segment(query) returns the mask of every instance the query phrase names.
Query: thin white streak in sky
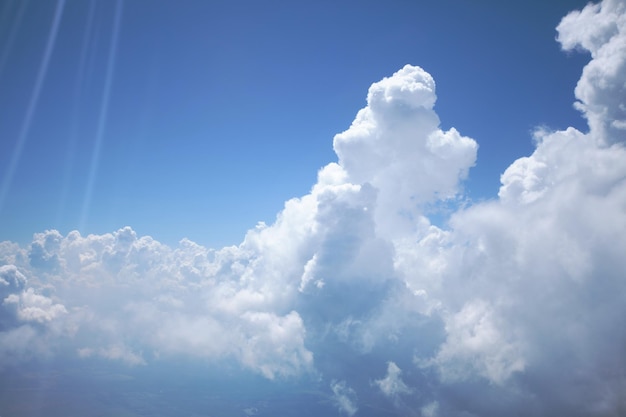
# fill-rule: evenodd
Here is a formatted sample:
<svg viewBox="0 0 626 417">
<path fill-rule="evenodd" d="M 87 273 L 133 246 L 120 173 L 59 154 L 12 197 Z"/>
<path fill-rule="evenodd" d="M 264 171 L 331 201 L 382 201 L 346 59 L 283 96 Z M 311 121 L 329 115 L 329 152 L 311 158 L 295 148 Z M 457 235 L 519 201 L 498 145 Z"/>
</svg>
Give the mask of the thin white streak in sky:
<svg viewBox="0 0 626 417">
<path fill-rule="evenodd" d="M 84 231 L 91 202 L 95 180 L 97 174 L 105 127 L 107 119 L 111 89 L 117 49 L 118 40 L 121 23 L 122 10 L 123 6 L 122 0 L 118 0 L 116 6 L 108 58 L 103 91 L 103 96 L 99 115 L 95 142 L 92 154 L 85 195 L 84 197 L 79 230 Z"/>
<path fill-rule="evenodd" d="M 0 187 L 0 213 L 2 212 L 6 198 L 18 165 L 31 125 L 32 120 L 39 98 L 44 79 L 46 75 L 49 62 L 55 43 L 65 3 L 65 0 L 58 0 L 52 26 L 49 34 L 42 61 L 36 79 L 35 86 L 28 105 L 26 115 L 23 121 L 17 141 Z"/>
<path fill-rule="evenodd" d="M 24 13 L 28 5 L 28 1 L 24 0 L 25 1 L 19 1 L 19 8 L 15 17 L 9 16 L 10 3 L 6 3 L 2 16 L 0 19 L 0 27 L 6 27 L 10 25 L 11 28 L 6 41 L 1 47 L 2 52 L 0 56 L 0 77 L 4 70 L 8 57 L 13 49 L 17 33 L 23 19 Z"/>
<path fill-rule="evenodd" d="M 63 177 L 63 186 L 60 195 L 61 196 L 57 212 L 57 224 L 60 223 L 65 208 L 69 193 L 71 178 L 75 160 L 79 126 L 81 101 L 80 98 L 83 86 L 85 84 L 86 72 L 89 72 L 87 62 L 87 58 L 90 47 L 95 49 L 90 43 L 94 37 L 94 21 L 96 6 L 96 0 L 91 0 L 87 18 L 83 40 L 81 48 L 78 72 L 74 85 L 72 101 L 72 112 L 70 130 L 66 152 Z"/>
</svg>

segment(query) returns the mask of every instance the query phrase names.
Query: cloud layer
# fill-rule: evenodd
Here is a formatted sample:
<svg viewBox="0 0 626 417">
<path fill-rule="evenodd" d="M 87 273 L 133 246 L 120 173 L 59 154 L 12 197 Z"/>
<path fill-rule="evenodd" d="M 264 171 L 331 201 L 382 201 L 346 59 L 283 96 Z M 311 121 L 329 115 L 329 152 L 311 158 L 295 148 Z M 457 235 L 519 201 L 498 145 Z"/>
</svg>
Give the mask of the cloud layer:
<svg viewBox="0 0 626 417">
<path fill-rule="evenodd" d="M 403 415 L 426 416 L 472 416 L 527 415 L 616 416 L 626 412 L 626 302 L 626 260 L 626 102 L 626 1 L 608 0 L 567 15 L 558 27 L 558 39 L 564 49 L 582 48 L 592 55 L 576 88 L 577 106 L 589 122 L 589 132 L 536 130 L 536 151 L 513 162 L 502 176 L 498 198 L 455 210 L 445 228 L 434 226 L 426 215 L 438 204 L 462 198 L 462 183 L 476 161 L 477 143 L 454 129 L 441 131 L 435 108 L 435 81 L 424 69 L 408 65 L 369 88 L 366 107 L 360 110 L 349 129 L 335 136 L 333 145 L 339 160 L 322 168 L 309 194 L 286 202 L 273 225 L 261 224 L 249 231 L 240 245 L 212 251 L 185 239 L 173 249 L 126 227 L 110 234 L 82 236 L 76 231 L 64 236 L 54 230 L 36 234 L 27 248 L 8 242 L 0 243 L 0 367 L 9 368 L 37 359 L 64 356 L 80 361 L 100 359 L 133 366 L 153 366 L 183 357 L 216 364 L 231 361 L 270 380 L 313 378 L 335 410 L 343 415 Z"/>
</svg>

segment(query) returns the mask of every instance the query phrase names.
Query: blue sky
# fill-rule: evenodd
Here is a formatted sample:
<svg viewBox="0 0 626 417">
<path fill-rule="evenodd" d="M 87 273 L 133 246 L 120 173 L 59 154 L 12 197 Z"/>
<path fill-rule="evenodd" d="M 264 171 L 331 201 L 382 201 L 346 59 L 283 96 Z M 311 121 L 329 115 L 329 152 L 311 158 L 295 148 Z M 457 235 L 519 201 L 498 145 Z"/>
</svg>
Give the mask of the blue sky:
<svg viewBox="0 0 626 417">
<path fill-rule="evenodd" d="M 391 2 L 311 2 L 304 4 L 281 2 L 123 2 L 115 46 L 112 50 L 117 2 L 65 2 L 46 70 L 41 69 L 57 3 L 7 2 L 3 5 L 1 82 L 4 93 L 0 99 L 4 198 L 0 220 L 1 238 L 27 242 L 35 232 L 53 228 L 63 232 L 104 233 L 127 225 L 172 245 L 185 237 L 213 248 L 240 243 L 245 232 L 259 221 L 271 223 L 287 199 L 307 194 L 319 168 L 337 159 L 332 149 L 332 136 L 348 128 L 357 110 L 364 106 L 367 86 L 409 63 L 423 67 L 437 80 L 437 110 L 444 128 L 453 127 L 479 142 L 478 162 L 465 186 L 472 199 L 492 198 L 497 194 L 499 176 L 512 161 L 533 151 L 529 132 L 542 123 L 552 128 L 585 127 L 579 113 L 573 109 L 573 88 L 587 56 L 561 53 L 555 39 L 555 27 L 564 13 L 586 2 L 522 2 L 504 5 L 494 1 Z M 11 176 L 7 167 L 21 139 L 23 147 Z M 40 93 L 34 97 L 38 73 L 42 73 Z"/>
<path fill-rule="evenodd" d="M 597 3 L 531 1 L 505 4 L 493 1 L 272 3 L 60 0 L 55 2 L 6 1 L 0 12 L 0 415 L 164 416 L 497 417 L 504 415 L 603 417 L 624 415 L 626 384 L 626 280 L 626 0 L 603 0 Z"/>
</svg>

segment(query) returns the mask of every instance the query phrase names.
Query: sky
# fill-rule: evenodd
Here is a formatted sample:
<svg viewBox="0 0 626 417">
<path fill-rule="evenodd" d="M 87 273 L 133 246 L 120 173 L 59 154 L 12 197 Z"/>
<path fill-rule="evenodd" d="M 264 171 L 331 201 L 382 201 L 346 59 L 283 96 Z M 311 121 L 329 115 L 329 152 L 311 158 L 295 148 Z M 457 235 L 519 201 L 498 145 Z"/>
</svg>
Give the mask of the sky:
<svg viewBox="0 0 626 417">
<path fill-rule="evenodd" d="M 274 2 L 62 1 L 52 2 L 4 1 L 0 15 L 0 415 L 205 416 L 355 416 L 484 417 L 508 415 L 620 416 L 626 414 L 626 283 L 622 271 L 626 270 L 626 1 L 576 2 L 415 1 L 286 3 Z"/>
<path fill-rule="evenodd" d="M 334 135 L 348 128 L 357 111 L 364 106 L 368 86 L 408 64 L 420 65 L 437 79 L 437 110 L 444 128 L 454 127 L 480 142 L 479 162 L 465 185 L 468 197 L 479 200 L 497 196 L 500 175 L 512 161 L 533 151 L 530 132 L 540 124 L 556 129 L 571 126 L 584 129 L 584 121 L 572 106 L 574 86 L 588 55 L 560 52 L 554 29 L 564 13 L 586 2 L 533 1 L 504 5 L 496 1 L 394 1 L 382 7 L 379 2 L 315 2 L 151 1 L 69 1 L 61 2 L 4 1 L 0 10 L 0 79 L 1 149 L 0 238 L 27 244 L 35 232 L 51 229 L 102 234 L 127 226 L 172 246 L 185 238 L 212 248 L 240 244 L 246 231 L 261 221 L 271 224 L 288 199 L 306 194 L 315 182 L 318 169 L 337 159 L 331 145 Z"/>
</svg>

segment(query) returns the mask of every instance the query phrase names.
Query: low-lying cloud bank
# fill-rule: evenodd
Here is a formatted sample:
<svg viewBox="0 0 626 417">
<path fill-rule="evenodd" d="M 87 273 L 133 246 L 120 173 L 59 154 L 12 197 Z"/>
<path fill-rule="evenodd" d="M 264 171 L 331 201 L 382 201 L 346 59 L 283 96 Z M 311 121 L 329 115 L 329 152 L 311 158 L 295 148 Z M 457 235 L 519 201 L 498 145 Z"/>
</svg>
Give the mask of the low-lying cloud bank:
<svg viewBox="0 0 626 417">
<path fill-rule="evenodd" d="M 536 130 L 534 154 L 514 161 L 501 177 L 500 198 L 456 210 L 445 229 L 432 225 L 426 214 L 436 203 L 462 198 L 461 184 L 476 161 L 477 143 L 453 129 L 442 131 L 433 108 L 436 100 L 434 79 L 421 68 L 409 65 L 369 87 L 366 107 L 359 111 L 350 128 L 333 139 L 338 161 L 322 168 L 309 194 L 288 201 L 272 226 L 261 224 L 249 231 L 240 245 L 212 251 L 185 239 L 173 249 L 127 227 L 110 234 L 82 236 L 76 231 L 64 236 L 56 231 L 39 232 L 27 248 L 10 242 L 0 242 L 0 367 L 13 367 L 37 359 L 68 355 L 85 361 L 100 358 L 136 366 L 150 366 L 169 359 L 194 357 L 210 363 L 228 360 L 273 381 L 310 375 L 318 380 L 337 411 L 346 415 L 369 415 L 374 401 L 401 416 L 475 416 L 526 415 L 616 416 L 626 413 L 626 174 L 626 1 L 607 0 L 566 16 L 558 27 L 558 40 L 565 50 L 584 49 L 592 55 L 576 88 L 577 106 L 589 123 L 589 132 Z"/>
</svg>

